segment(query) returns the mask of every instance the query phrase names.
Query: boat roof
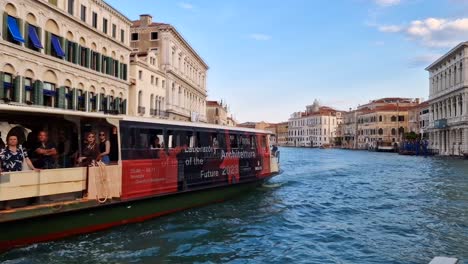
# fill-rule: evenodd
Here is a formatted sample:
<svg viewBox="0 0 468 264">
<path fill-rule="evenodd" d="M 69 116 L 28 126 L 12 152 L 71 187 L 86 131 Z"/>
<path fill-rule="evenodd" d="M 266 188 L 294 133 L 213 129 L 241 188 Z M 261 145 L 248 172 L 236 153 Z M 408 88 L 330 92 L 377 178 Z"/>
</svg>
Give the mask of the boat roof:
<svg viewBox="0 0 468 264">
<path fill-rule="evenodd" d="M 27 105 L 11 102 L 7 104 L 0 104 L 0 111 L 7 111 L 28 113 L 43 114 L 61 115 L 81 117 L 92 118 L 98 118 L 120 120 L 137 122 L 168 125 L 192 127 L 216 129 L 230 130 L 244 132 L 268 134 L 272 134 L 271 131 L 253 129 L 249 128 L 237 127 L 224 126 L 206 123 L 194 122 L 179 121 L 155 118 L 143 117 L 135 117 L 124 115 L 117 115 L 105 114 L 101 112 L 88 112 L 78 111 L 36 106 L 32 107 Z"/>
<path fill-rule="evenodd" d="M 239 127 L 224 126 L 218 125 L 198 122 L 194 122 L 180 121 L 164 119 L 152 118 L 144 117 L 122 116 L 124 121 L 128 121 L 148 123 L 160 124 L 180 126 L 185 126 L 203 128 L 217 129 L 230 130 L 245 132 L 256 133 L 269 134 L 273 133 L 270 131 Z"/>
</svg>

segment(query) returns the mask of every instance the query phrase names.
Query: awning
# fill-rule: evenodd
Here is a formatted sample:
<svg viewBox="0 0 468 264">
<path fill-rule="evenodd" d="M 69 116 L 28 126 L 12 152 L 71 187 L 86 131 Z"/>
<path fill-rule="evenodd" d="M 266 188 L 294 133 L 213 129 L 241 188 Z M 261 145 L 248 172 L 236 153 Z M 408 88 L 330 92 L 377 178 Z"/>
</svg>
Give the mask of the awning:
<svg viewBox="0 0 468 264">
<path fill-rule="evenodd" d="M 54 35 L 52 35 L 51 38 L 52 45 L 57 56 L 62 57 L 62 58 L 65 57 L 65 54 L 61 46 L 60 41 L 58 37 Z"/>
<path fill-rule="evenodd" d="M 28 31 L 29 35 L 29 39 L 30 39 L 34 47 L 38 49 L 43 49 L 43 47 L 41 43 L 37 34 L 36 28 L 33 26 L 29 25 Z"/>
<path fill-rule="evenodd" d="M 18 26 L 17 19 L 13 17 L 9 16 L 8 17 L 7 22 L 9 31 L 11 34 L 14 40 L 19 42 L 24 43 L 25 41 L 21 34 Z"/>
<path fill-rule="evenodd" d="M 43 94 L 47 96 L 55 96 L 56 94 L 56 92 L 55 91 L 47 90 L 43 90 Z"/>
</svg>

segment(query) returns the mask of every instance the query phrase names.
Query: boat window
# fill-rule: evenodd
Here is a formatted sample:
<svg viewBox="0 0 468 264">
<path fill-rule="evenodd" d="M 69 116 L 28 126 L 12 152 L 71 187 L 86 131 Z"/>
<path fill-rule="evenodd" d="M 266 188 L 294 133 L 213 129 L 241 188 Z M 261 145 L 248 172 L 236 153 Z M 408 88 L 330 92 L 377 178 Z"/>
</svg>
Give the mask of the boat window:
<svg viewBox="0 0 468 264">
<path fill-rule="evenodd" d="M 240 138 L 241 148 L 246 149 L 252 148 L 251 147 L 251 140 L 250 136 L 246 135 L 241 135 Z"/>
<path fill-rule="evenodd" d="M 193 138 L 193 132 L 191 131 L 177 130 L 167 130 L 167 136 L 168 148 L 182 147 L 186 147 L 190 146 L 191 140 L 192 136 Z"/>
<path fill-rule="evenodd" d="M 229 142 L 231 149 L 235 149 L 239 148 L 239 136 L 234 134 L 230 134 L 229 137 Z"/>
<path fill-rule="evenodd" d="M 266 149 L 267 147 L 267 137 L 264 135 L 262 135 L 261 138 L 261 148 Z"/>
<path fill-rule="evenodd" d="M 223 132 L 219 132 L 217 135 L 219 148 L 222 149 L 226 149 L 226 138 L 224 133 Z"/>
<path fill-rule="evenodd" d="M 256 149 L 257 145 L 256 137 L 255 135 L 251 135 L 250 137 L 251 145 L 250 143 L 251 149 Z"/>
</svg>

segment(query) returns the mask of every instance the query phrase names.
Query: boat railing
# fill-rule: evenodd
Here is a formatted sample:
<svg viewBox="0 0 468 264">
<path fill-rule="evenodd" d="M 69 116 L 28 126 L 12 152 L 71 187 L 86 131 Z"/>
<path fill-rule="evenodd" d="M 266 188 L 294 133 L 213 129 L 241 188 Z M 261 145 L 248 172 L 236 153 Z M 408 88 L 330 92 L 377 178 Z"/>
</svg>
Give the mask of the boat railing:
<svg viewBox="0 0 468 264">
<path fill-rule="evenodd" d="M 86 198 L 90 200 L 106 201 L 111 198 L 120 197 L 121 191 L 121 165 L 107 165 L 109 166 L 91 167 L 82 167 L 55 169 L 36 171 L 5 172 L 0 175 L 0 202 L 39 197 L 49 197 L 46 202 L 55 202 L 53 197 L 68 194 L 74 194 L 79 193 L 78 198 Z"/>
</svg>

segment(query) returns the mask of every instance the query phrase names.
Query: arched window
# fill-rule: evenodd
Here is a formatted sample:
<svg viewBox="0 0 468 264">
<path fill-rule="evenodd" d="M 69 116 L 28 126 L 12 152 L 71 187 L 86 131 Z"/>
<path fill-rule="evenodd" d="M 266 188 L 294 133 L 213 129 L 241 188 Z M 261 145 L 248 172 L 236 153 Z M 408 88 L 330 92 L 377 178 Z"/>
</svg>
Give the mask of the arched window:
<svg viewBox="0 0 468 264">
<path fill-rule="evenodd" d="M 396 129 L 394 128 L 392 128 L 391 133 L 392 135 L 396 135 Z"/>
<path fill-rule="evenodd" d="M 397 121 L 397 117 L 396 116 L 392 116 L 391 118 L 391 122 L 396 122 Z"/>
<path fill-rule="evenodd" d="M 381 116 L 379 116 L 379 122 L 383 122 L 383 117 Z"/>
<path fill-rule="evenodd" d="M 379 136 L 380 135 L 383 135 L 383 130 L 381 127 L 378 131 Z"/>
<path fill-rule="evenodd" d="M 398 135 L 403 135 L 405 131 L 403 127 L 400 127 L 398 133 L 400 134 Z"/>
<path fill-rule="evenodd" d="M 138 96 L 138 106 L 140 106 L 141 108 L 142 104 L 143 96 L 143 92 L 141 91 L 139 91 Z"/>
</svg>

